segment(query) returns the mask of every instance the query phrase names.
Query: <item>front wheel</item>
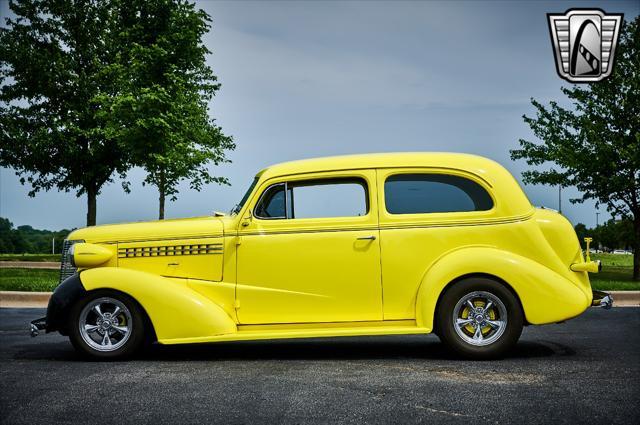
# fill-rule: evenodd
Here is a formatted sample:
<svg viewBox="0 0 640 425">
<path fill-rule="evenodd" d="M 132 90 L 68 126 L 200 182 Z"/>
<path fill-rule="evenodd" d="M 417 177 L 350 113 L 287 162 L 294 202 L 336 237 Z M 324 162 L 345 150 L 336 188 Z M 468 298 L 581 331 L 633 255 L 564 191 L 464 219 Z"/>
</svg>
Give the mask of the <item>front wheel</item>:
<svg viewBox="0 0 640 425">
<path fill-rule="evenodd" d="M 69 332 L 70 341 L 77 350 L 90 357 L 103 360 L 125 358 L 131 356 L 140 348 L 144 341 L 144 325 L 143 314 L 135 301 L 125 294 L 108 290 L 99 290 L 90 293 L 82 299 L 73 307 L 70 315 Z"/>
<path fill-rule="evenodd" d="M 458 354 L 466 358 L 485 359 L 500 357 L 515 345 L 522 331 L 524 319 L 520 303 L 510 290 L 500 283 L 486 278 L 469 278 L 456 283 L 444 293 L 437 311 L 437 332 L 443 342 Z"/>
</svg>

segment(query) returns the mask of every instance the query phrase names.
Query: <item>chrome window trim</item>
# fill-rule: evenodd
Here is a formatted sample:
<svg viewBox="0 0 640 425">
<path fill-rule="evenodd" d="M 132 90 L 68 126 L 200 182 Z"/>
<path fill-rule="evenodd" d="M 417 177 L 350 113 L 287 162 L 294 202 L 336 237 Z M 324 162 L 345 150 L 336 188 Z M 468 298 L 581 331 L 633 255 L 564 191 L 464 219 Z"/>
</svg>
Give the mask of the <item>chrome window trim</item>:
<svg viewBox="0 0 640 425">
<path fill-rule="evenodd" d="M 293 191 L 289 192 L 289 181 L 270 184 L 260 195 L 252 210 L 252 214 L 254 218 L 262 220 L 281 220 L 294 219 L 294 212 L 292 202 Z M 275 186 L 284 186 L 285 202 L 285 215 L 278 217 L 263 217 L 257 214 L 257 208 L 262 202 L 265 194 Z M 322 178 L 296 181 L 292 182 L 294 187 L 295 187 L 297 183 L 304 182 L 343 180 L 349 183 L 359 184 L 364 189 L 365 214 L 361 216 L 353 216 L 321 217 L 324 218 L 341 218 L 364 217 L 369 216 L 371 208 L 369 184 L 367 180 L 361 177 L 347 178 Z"/>
<path fill-rule="evenodd" d="M 287 209 L 288 203 L 287 205 L 288 200 L 287 189 L 287 182 L 281 182 L 279 183 L 275 183 L 267 187 L 261 194 L 258 200 L 254 206 L 252 213 L 255 218 L 262 220 L 280 220 L 287 219 Z M 263 217 L 257 214 L 257 209 L 261 204 L 265 196 L 270 190 L 277 186 L 283 186 L 285 194 L 285 215 L 277 217 Z"/>
</svg>

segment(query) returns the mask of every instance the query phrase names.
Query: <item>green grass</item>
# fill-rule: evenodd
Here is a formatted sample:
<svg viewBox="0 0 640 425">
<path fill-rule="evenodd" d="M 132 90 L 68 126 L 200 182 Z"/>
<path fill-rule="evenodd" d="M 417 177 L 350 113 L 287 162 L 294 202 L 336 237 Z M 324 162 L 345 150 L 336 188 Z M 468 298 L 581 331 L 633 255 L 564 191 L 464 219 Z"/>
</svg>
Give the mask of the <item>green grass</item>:
<svg viewBox="0 0 640 425">
<path fill-rule="evenodd" d="M 0 254 L 0 261 L 22 261 L 45 262 L 60 262 L 60 254 Z"/>
<path fill-rule="evenodd" d="M 52 291 L 57 286 L 59 277 L 59 270 L 37 269 L 11 268 L 0 268 L 0 291 L 24 291 L 45 292 Z"/>
<path fill-rule="evenodd" d="M 590 274 L 590 279 L 593 289 L 604 290 L 640 290 L 640 281 L 632 281 L 632 267 L 626 267 L 608 266 L 603 264 L 603 268 L 601 272 L 597 274 Z"/>
<path fill-rule="evenodd" d="M 603 268 L 609 266 L 628 267 L 630 273 L 632 272 L 633 262 L 633 255 L 612 254 L 604 253 L 599 254 L 591 254 L 591 260 L 599 260 L 603 263 Z"/>
<path fill-rule="evenodd" d="M 591 259 L 601 261 L 603 266 L 602 271 L 597 274 L 590 274 L 590 279 L 593 289 L 602 290 L 617 290 L 621 291 L 632 290 L 640 290 L 640 282 L 632 280 L 633 264 L 633 255 L 607 254 L 592 254 Z"/>
</svg>

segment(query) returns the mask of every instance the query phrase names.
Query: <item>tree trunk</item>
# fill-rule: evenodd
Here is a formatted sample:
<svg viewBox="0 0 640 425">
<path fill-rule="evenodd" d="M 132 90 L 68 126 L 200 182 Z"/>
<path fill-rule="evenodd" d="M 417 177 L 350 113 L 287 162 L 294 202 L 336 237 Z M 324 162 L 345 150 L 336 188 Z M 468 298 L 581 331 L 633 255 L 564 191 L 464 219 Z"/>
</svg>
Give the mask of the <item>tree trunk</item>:
<svg viewBox="0 0 640 425">
<path fill-rule="evenodd" d="M 96 207 L 97 191 L 94 187 L 86 188 L 87 198 L 87 207 L 86 226 L 96 226 Z"/>
<path fill-rule="evenodd" d="M 634 236 L 633 247 L 634 251 L 633 268 L 633 280 L 640 281 L 640 213 L 635 212 L 633 221 L 634 227 Z"/>
<path fill-rule="evenodd" d="M 164 171 L 162 168 L 160 171 L 160 181 L 158 186 L 159 192 L 159 220 L 164 220 L 165 216 L 165 176 Z"/>
</svg>

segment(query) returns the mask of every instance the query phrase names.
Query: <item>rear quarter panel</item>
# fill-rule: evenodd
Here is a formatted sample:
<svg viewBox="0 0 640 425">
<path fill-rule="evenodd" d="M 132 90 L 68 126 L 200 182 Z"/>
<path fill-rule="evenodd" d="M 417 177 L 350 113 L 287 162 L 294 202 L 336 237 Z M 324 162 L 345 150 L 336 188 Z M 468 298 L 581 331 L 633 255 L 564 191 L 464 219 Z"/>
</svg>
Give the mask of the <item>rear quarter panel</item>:
<svg viewBox="0 0 640 425">
<path fill-rule="evenodd" d="M 471 167 L 468 171 L 431 168 L 378 170 L 382 270 L 383 280 L 384 320 L 416 319 L 420 326 L 431 328 L 436 305 L 440 295 L 447 285 L 463 276 L 475 274 L 492 275 L 508 284 L 520 299 L 528 322 L 536 324 L 556 322 L 578 315 L 591 304 L 591 291 L 586 273 L 574 273 L 568 267 L 575 257 L 580 255 L 572 227 L 556 217 L 536 212 L 513 177 L 502 166 L 492 163 L 482 169 Z M 384 196 L 384 183 L 389 174 L 417 172 L 457 174 L 475 181 L 486 189 L 494 200 L 494 208 L 488 211 L 448 213 L 392 215 L 386 211 Z"/>
</svg>

